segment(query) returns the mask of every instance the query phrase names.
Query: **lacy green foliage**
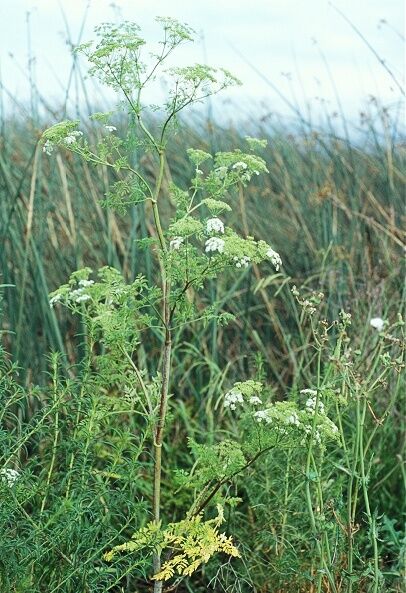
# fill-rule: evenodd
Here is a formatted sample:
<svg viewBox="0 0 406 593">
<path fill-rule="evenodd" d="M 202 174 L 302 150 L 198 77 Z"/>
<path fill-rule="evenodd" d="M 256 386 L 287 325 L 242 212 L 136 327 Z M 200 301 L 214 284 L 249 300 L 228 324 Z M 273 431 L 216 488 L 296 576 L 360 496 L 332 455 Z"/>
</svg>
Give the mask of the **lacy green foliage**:
<svg viewBox="0 0 406 593">
<path fill-rule="evenodd" d="M 221 480 L 236 475 L 240 470 L 244 468 L 247 462 L 241 447 L 238 443 L 226 439 L 215 445 L 201 445 L 190 439 L 189 442 L 190 449 L 196 460 L 195 466 L 188 479 L 191 479 L 190 485 L 198 489 L 212 480 Z"/>
<path fill-rule="evenodd" d="M 161 528 L 160 525 L 153 522 L 150 523 L 133 534 L 132 539 L 129 541 L 114 547 L 109 551 L 104 554 L 104 559 L 109 562 L 111 562 L 117 553 L 126 552 L 136 552 L 142 549 L 147 548 L 152 549 L 162 545 L 164 541 L 164 532 Z"/>
<path fill-rule="evenodd" d="M 141 275 L 131 284 L 126 283 L 121 273 L 110 267 L 104 267 L 97 271 L 98 282 L 89 278 L 93 271 L 88 267 L 73 273 L 70 278 L 68 284 L 62 286 L 50 295 L 51 306 L 59 303 L 63 304 L 76 313 L 81 313 L 91 329 L 99 333 L 99 338 L 103 344 L 111 348 L 116 344 L 127 344 L 129 348 L 134 348 L 139 336 L 140 331 L 154 322 L 155 318 L 150 315 L 151 307 L 159 300 L 161 295 L 159 289 L 155 287 L 150 288 L 145 278 Z"/>
<path fill-rule="evenodd" d="M 256 397 L 262 393 L 264 389 L 264 387 L 262 383 L 258 381 L 252 380 L 246 380 L 248 381 L 234 383 L 233 389 L 237 390 L 242 394 L 244 398 L 249 398 Z"/>
<path fill-rule="evenodd" d="M 200 102 L 210 96 L 214 95 L 231 86 L 238 85 L 242 83 L 227 70 L 223 68 L 217 69 L 204 64 L 196 64 L 191 66 L 172 68 L 167 71 L 173 86 L 168 93 L 170 98 L 165 105 L 168 113 L 176 113 L 193 103 Z"/>
<path fill-rule="evenodd" d="M 42 136 L 43 140 L 58 144 L 65 141 L 70 135 L 77 132 L 76 129 L 80 122 L 79 120 L 70 121 L 66 120 L 58 123 L 45 130 Z"/>
<path fill-rule="evenodd" d="M 105 84 L 117 90 L 123 91 L 131 95 L 136 90 L 140 90 L 153 75 L 155 79 L 155 74 L 148 73 L 148 67 L 141 52 L 146 42 L 140 35 L 141 28 L 136 23 L 124 22 L 119 25 L 104 23 L 96 28 L 96 33 L 99 39 L 98 43 L 88 42 L 77 46 L 76 51 L 84 54 L 92 65 L 89 72 Z M 185 41 L 191 41 L 193 30 L 189 27 L 173 19 L 160 17 L 156 19 L 163 29 L 164 37 L 161 43 L 163 52 L 150 55 L 156 61 L 152 71 L 154 73 L 157 66 L 178 46 Z"/>
<path fill-rule="evenodd" d="M 115 547 L 104 555 L 105 560 L 111 562 L 118 552 L 136 552 L 145 548 L 158 548 L 162 553 L 169 549 L 171 558 L 163 564 L 160 571 L 153 576 L 153 580 L 169 580 L 176 574 L 186 576 L 192 575 L 203 563 L 207 563 L 214 554 L 222 552 L 232 557 L 239 557 L 240 555 L 231 538 L 218 531 L 219 527 L 224 519 L 222 507 L 217 505 L 218 516 L 214 519 L 203 521 L 201 515 L 197 515 L 189 519 L 185 519 L 177 523 L 170 523 L 164 528 L 152 522 L 135 533 L 130 541 Z"/>
<path fill-rule="evenodd" d="M 205 178 L 198 167 L 202 163 L 213 158 L 209 154 L 197 149 L 190 149 L 188 155 L 196 167 L 196 176 L 192 181 L 192 193 L 184 191 L 172 184 L 170 192 L 177 206 L 176 217 L 167 230 L 169 237 L 176 237 L 172 244 L 177 246 L 168 261 L 167 273 L 171 275 L 172 280 L 188 286 L 202 287 L 205 279 L 214 278 L 228 266 L 245 267 L 251 262 L 258 263 L 270 257 L 274 263 L 273 254 L 277 255 L 265 241 L 256 241 L 251 237 L 243 238 L 234 231 L 227 228 L 224 237 L 214 238 L 210 225 L 210 218 L 206 222 L 206 230 L 203 223 L 191 214 L 205 206 L 211 214 L 218 214 L 232 209 L 223 199 L 234 187 L 247 184 L 253 175 L 267 172 L 265 161 L 259 156 L 242 153 L 239 149 L 232 152 L 217 153 L 213 161 L 213 169 Z M 116 171 L 127 170 L 127 178 L 115 182 L 103 203 L 124 212 L 127 206 L 136 204 L 152 198 L 152 190 L 140 171 L 134 170 L 120 152 L 123 142 L 113 134 L 107 134 L 107 140 L 101 141 L 95 151 L 90 150 L 86 141 L 79 141 L 74 130 L 77 122 L 65 122 L 58 127 L 57 134 L 52 128 L 44 133 L 44 150 L 50 152 L 55 144 L 60 144 L 77 153 L 88 161 L 113 167 Z M 203 248 L 204 252 L 200 255 L 197 249 L 189 244 L 189 240 L 203 240 L 208 236 Z M 224 226 L 223 221 L 218 222 L 224 234 Z M 158 146 L 146 130 L 147 137 Z M 199 69 L 198 78 L 204 74 Z M 208 262 L 206 254 L 212 255 Z M 182 318 L 186 318 L 184 308 Z M 251 138 L 250 148 L 254 146 Z M 174 113 L 179 109 L 174 107 Z M 183 295 L 184 288 L 180 288 Z"/>
<path fill-rule="evenodd" d="M 268 143 L 266 139 L 260 139 L 252 137 L 246 137 L 246 141 L 250 147 L 251 151 L 255 152 L 259 150 L 259 149 L 263 149 L 266 148 Z"/>
<path fill-rule="evenodd" d="M 50 295 L 51 306 L 61 304 L 69 308 L 72 312 L 80 315 L 85 325 L 93 343 L 97 342 L 104 347 L 104 351 L 95 357 L 99 371 L 105 374 L 113 385 L 120 380 L 120 375 L 127 375 L 128 361 L 123 356 L 131 357 L 141 340 L 141 332 L 158 321 L 154 308 L 161 296 L 160 290 L 155 287 L 149 287 L 145 278 L 140 274 L 132 284 L 127 284 L 120 273 L 113 268 L 103 267 L 97 273 L 98 282 L 89 278 L 93 271 L 88 267 L 73 273 L 68 282 Z"/>
<path fill-rule="evenodd" d="M 90 74 L 97 77 L 101 82 L 123 93 L 134 112 L 138 115 L 145 108 L 140 101 L 141 92 L 149 84 L 155 80 L 158 74 L 162 73 L 162 65 L 174 51 L 184 42 L 193 41 L 193 29 L 175 19 L 160 16 L 156 19 L 163 31 L 159 52 L 144 52 L 145 41 L 140 35 L 140 27 L 134 23 L 125 22 L 118 25 L 106 23 L 96 28 L 96 33 L 100 41 L 95 44 L 90 42 L 79 45 L 76 51 L 84 54 L 92 65 L 90 69 Z M 198 64 L 192 66 L 168 68 L 164 71 L 169 75 L 170 85 L 167 102 L 163 106 L 169 117 L 163 121 L 163 135 L 170 122 L 184 107 L 197 102 L 234 84 L 240 84 L 238 80 L 224 69 L 216 69 L 206 65 Z M 149 107 L 156 110 L 158 106 L 150 105 Z"/>
<path fill-rule="evenodd" d="M 106 198 L 100 202 L 104 207 L 108 207 L 113 209 L 122 214 L 125 214 L 129 206 L 139 204 L 148 199 L 147 188 L 148 187 L 146 183 L 133 176 L 126 179 L 117 181 L 111 186 L 111 190 L 106 193 Z"/>
<path fill-rule="evenodd" d="M 0 482 L 2 497 L 1 525 L 2 587 L 6 592 L 18 584 L 24 593 L 62 586 L 70 593 L 77 592 L 78 582 L 84 582 L 91 592 L 112 586 L 136 563 L 137 571 L 131 578 L 132 587 L 140 588 L 151 573 L 150 556 L 156 546 L 169 555 L 156 578 L 187 577 L 191 572 L 198 592 L 208 585 L 195 570 L 219 552 L 232 556 L 232 542 L 213 525 L 194 515 L 201 505 L 209 511 L 217 501 L 228 505 L 228 527 L 245 562 L 224 565 L 222 577 L 257 583 L 257 587 L 296 590 L 307 585 L 311 576 L 306 572 L 315 560 L 316 552 L 303 497 L 308 480 L 313 487 L 315 524 L 324 541 L 336 546 L 346 564 L 349 537 L 339 526 L 348 524 L 345 495 L 350 485 L 361 489 L 364 478 L 371 495 L 382 478 L 382 469 L 371 463 L 371 453 L 364 454 L 371 470 L 363 479 L 359 454 L 360 430 L 369 430 L 364 439 L 385 429 L 387 383 L 394 388 L 402 372 L 399 341 L 404 323 L 400 318 L 375 342 L 375 353 L 368 360 L 352 346 L 355 339 L 348 316 L 342 315 L 338 324 L 332 324 L 329 332 L 340 331 L 322 346 L 323 373 L 285 401 L 273 401 L 273 390 L 264 381 L 250 380 L 231 383 L 229 400 L 237 405 L 225 418 L 217 407 L 217 427 L 214 444 L 191 442 L 193 461 L 178 444 L 168 445 L 173 467 L 192 467 L 181 476 L 166 476 L 174 491 L 167 503 L 168 513 L 176 509 L 187 517 L 164 527 L 153 524 L 141 527 L 131 541 L 114 547 L 115 542 L 123 541 L 122 525 L 131 531 L 144 524 L 148 512 L 145 501 L 152 493 L 144 476 L 150 467 L 147 452 L 152 429 L 148 409 L 142 421 L 140 414 L 145 399 L 134 376 L 126 372 L 117 397 L 105 381 L 105 376 L 85 365 L 77 371 L 77 378 L 67 380 L 55 374 L 55 387 L 27 391 L 16 383 L 16 369 L 4 361 L 0 375 L 1 418 L 0 447 L 7 470 L 17 471 L 20 477 L 11 485 L 3 473 Z M 354 575 L 361 587 L 373 581 L 373 573 L 365 574 L 365 560 L 371 560 L 371 528 L 379 531 L 380 543 L 394 555 L 393 571 L 401 572 L 401 543 L 397 522 L 391 530 L 389 511 L 369 523 L 362 494 L 353 509 L 359 528 L 353 535 Z M 295 414 L 301 423 L 316 421 L 315 429 L 329 417 L 338 426 L 346 453 L 334 435 L 323 435 L 321 446 L 310 434 L 302 445 L 303 431 L 296 423 Z M 314 349 L 324 332 L 322 323 L 302 305 L 316 331 L 308 346 Z M 147 384 L 151 402 L 159 401 L 160 376 Z M 358 419 L 358 411 L 373 404 L 382 423 L 378 427 L 372 415 Z M 308 444 L 313 443 L 315 466 L 304 476 Z M 393 424 L 388 425 L 381 445 L 382 457 L 393 436 Z M 221 560 L 213 561 L 204 568 L 208 578 L 215 578 Z M 21 424 L 17 421 L 29 401 L 36 411 Z M 341 565 L 333 562 L 326 564 L 337 580 L 342 577 Z M 71 286 L 74 290 L 80 280 L 89 279 L 89 270 L 80 270 Z M 258 422 L 254 417 L 255 411 L 266 411 L 273 420 Z M 275 573 L 268 568 L 270 553 L 281 571 Z M 103 552 L 114 549 L 109 563 L 99 562 Z M 273 450 L 269 456 L 263 448 L 267 441 Z M 32 451 L 27 459 L 19 456 L 22 450 Z M 176 422 L 182 423 L 179 411 L 174 407 Z M 277 427 L 288 430 L 286 435 L 278 435 Z M 224 426 L 233 437 L 223 438 Z M 63 558 L 77 559 L 76 567 Z M 260 450 L 265 452 L 248 466 Z M 250 576 L 251 566 L 255 566 L 255 576 Z M 53 360 L 50 368 L 62 362 Z M 242 590 L 250 591 L 248 583 Z"/>
<path fill-rule="evenodd" d="M 215 305 L 205 310 L 200 309 L 197 315 L 190 300 L 190 289 L 201 290 L 208 279 L 216 278 L 226 270 L 244 269 L 252 263 L 259 263 L 270 260 L 271 255 L 280 258 L 264 240 L 256 241 L 251 237 L 243 238 L 231 229 L 225 227 L 220 219 L 207 219 L 205 225 L 200 221 L 190 216 L 185 216 L 170 225 L 169 233 L 172 238 L 170 242 L 171 249 L 166 258 L 167 272 L 173 284 L 173 291 L 171 299 L 175 319 L 186 321 L 188 316 L 191 322 L 198 318 L 212 317 L 212 312 L 216 310 Z M 209 226 L 214 222 L 224 228 L 224 234 L 213 233 Z"/>
</svg>

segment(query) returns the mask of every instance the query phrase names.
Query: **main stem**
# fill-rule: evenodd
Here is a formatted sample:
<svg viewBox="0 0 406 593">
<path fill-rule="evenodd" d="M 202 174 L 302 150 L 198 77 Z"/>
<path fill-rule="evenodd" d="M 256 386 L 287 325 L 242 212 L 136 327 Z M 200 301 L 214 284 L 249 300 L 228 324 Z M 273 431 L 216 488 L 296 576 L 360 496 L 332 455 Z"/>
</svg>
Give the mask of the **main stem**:
<svg viewBox="0 0 406 593">
<path fill-rule="evenodd" d="M 162 450 L 163 436 L 167 406 L 171 359 L 171 350 L 172 346 L 170 329 L 168 327 L 165 332 L 165 340 L 163 353 L 162 384 L 158 420 L 155 432 L 154 445 L 154 472 L 153 495 L 153 516 L 156 523 L 160 521 L 161 478 L 162 470 Z M 153 564 L 154 574 L 158 573 L 161 568 L 161 561 L 159 552 L 155 552 L 153 558 Z M 154 584 L 154 593 L 161 593 L 162 589 L 162 581 L 156 581 Z"/>
<path fill-rule="evenodd" d="M 162 448 L 168 397 L 171 362 L 172 341 L 170 324 L 171 320 L 170 303 L 170 282 L 166 274 L 165 267 L 165 263 L 161 258 L 162 281 L 163 289 L 162 316 L 164 321 L 165 329 L 165 335 L 163 348 L 162 367 L 162 379 L 159 406 L 158 418 L 154 435 L 154 467 L 153 490 L 153 516 L 155 523 L 159 524 L 160 518 L 161 484 L 162 466 Z M 154 220 L 162 252 L 165 254 L 167 249 L 162 229 L 157 203 L 163 179 L 165 158 L 163 150 L 159 150 L 159 171 L 152 204 Z M 160 554 L 157 550 L 153 556 L 153 566 L 154 574 L 157 574 L 161 568 L 161 559 Z M 162 593 L 163 581 L 155 581 L 153 588 L 154 593 Z"/>
</svg>

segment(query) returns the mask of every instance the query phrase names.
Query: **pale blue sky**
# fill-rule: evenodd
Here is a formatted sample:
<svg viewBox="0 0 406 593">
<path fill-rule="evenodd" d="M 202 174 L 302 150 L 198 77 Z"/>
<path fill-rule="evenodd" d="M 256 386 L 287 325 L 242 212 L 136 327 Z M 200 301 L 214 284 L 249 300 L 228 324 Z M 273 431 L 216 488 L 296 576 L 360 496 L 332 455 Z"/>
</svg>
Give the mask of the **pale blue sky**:
<svg viewBox="0 0 406 593">
<path fill-rule="evenodd" d="M 212 65 L 225 66 L 243 81 L 244 86 L 228 95 L 247 112 L 255 105 L 255 111 L 289 111 L 278 96 L 240 56 L 235 49 L 287 97 L 303 106 L 305 101 L 311 101 L 315 112 L 320 111 L 320 98 L 330 113 L 337 109 L 332 80 L 336 87 L 345 112 L 352 118 L 363 108 L 367 97 L 371 94 L 388 107 L 398 102 L 400 94 L 390 77 L 371 52 L 327 0 L 204 0 L 114 0 L 125 19 L 137 21 L 143 28 L 147 39 L 154 37 L 156 31 L 153 19 L 155 15 L 171 16 L 187 22 L 204 36 L 205 44 L 198 42 L 184 48 L 180 62 L 206 61 Z M 34 72 L 37 86 L 53 105 L 62 98 L 69 75 L 71 59 L 65 40 L 67 35 L 60 7 L 65 11 L 74 42 L 77 38 L 88 0 L 0 0 L 0 63 L 3 83 L 12 95 L 23 101 L 29 98 L 29 85 L 26 79 L 27 65 L 27 12 L 29 12 L 32 52 L 35 56 Z M 401 83 L 403 77 L 404 59 L 402 36 L 404 32 L 403 2 L 399 0 L 335 0 L 334 4 L 347 16 L 369 41 Z M 91 39 L 93 27 L 100 22 L 118 18 L 111 0 L 91 0 L 83 40 Z M 379 24 L 384 18 L 388 24 Z"/>
</svg>

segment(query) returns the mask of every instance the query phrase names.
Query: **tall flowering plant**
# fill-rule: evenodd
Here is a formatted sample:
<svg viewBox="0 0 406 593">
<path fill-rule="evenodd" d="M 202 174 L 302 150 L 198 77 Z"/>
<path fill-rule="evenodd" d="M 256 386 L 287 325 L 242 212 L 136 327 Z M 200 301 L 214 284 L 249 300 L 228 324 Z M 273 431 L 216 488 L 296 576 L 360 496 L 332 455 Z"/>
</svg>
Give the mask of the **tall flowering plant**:
<svg viewBox="0 0 406 593">
<path fill-rule="evenodd" d="M 228 71 L 199 64 L 183 67 L 171 66 L 172 54 L 181 46 L 193 40 L 193 29 L 171 18 L 157 18 L 163 33 L 157 48 L 149 51 L 138 26 L 132 23 L 104 24 L 96 29 L 97 41 L 81 45 L 75 51 L 85 55 L 91 64 L 90 74 L 119 93 L 122 100 L 117 110 L 127 110 L 131 124 L 126 135 L 121 136 L 113 123 L 115 112 L 97 113 L 91 117 L 100 128 L 101 139 L 95 146 L 88 140 L 78 121 L 65 121 L 48 128 L 42 136 L 43 152 L 50 156 L 57 149 L 70 151 L 94 166 L 110 169 L 116 178 L 103 200 L 104 206 L 122 211 L 141 203 L 149 204 L 153 221 L 149 237 L 141 243 L 155 255 L 159 272 L 153 286 L 141 274 L 129 285 L 118 271 L 107 266 L 95 273 L 87 267 L 73 273 L 68 282 L 50 295 L 50 306 L 65 306 L 82 317 L 91 336 L 93 364 L 112 386 L 119 377 L 132 377 L 140 413 L 147 423 L 153 459 L 150 478 L 152 485 L 151 516 L 130 540 L 105 551 L 105 561 L 122 552 L 152 555 L 154 592 L 162 591 L 164 580 L 188 576 L 219 552 L 234 556 L 240 555 L 236 543 L 220 529 L 223 519 L 223 506 L 227 501 L 224 486 L 274 447 L 300 446 L 312 439 L 318 447 L 328 438 L 337 438 L 337 429 L 325 412 L 319 391 L 308 392 L 303 408 L 292 402 L 270 402 L 270 392 L 262 382 L 253 380 L 237 383 L 223 397 L 225 413 L 234 414 L 240 428 L 239 437 L 208 445 L 189 440 L 190 450 L 196 460 L 191 470 L 178 472 L 179 487 L 187 491 L 190 504 L 183 519 L 174 523 L 162 516 L 162 477 L 171 462 L 163 456 L 169 399 L 176 406 L 176 390 L 171 381 L 175 330 L 195 323 L 211 321 L 221 324 L 231 322 L 232 315 L 218 310 L 218 305 L 196 308 L 196 295 L 227 270 L 238 273 L 250 266 L 268 262 L 277 272 L 283 264 L 279 255 L 267 241 L 237 233 L 228 223 L 235 191 L 240 193 L 256 177 L 267 173 L 266 162 L 258 154 L 266 145 L 266 141 L 247 137 L 247 152 L 237 150 L 212 154 L 190 147 L 187 152 L 194 172 L 187 188 L 166 183 L 165 171 L 172 169 L 166 150 L 176 127 L 179 114 L 185 109 L 239 82 Z M 153 377 L 137 361 L 137 351 L 150 330 L 160 338 L 160 372 Z M 168 77 L 167 99 L 160 106 L 144 104 L 145 91 L 161 73 Z M 154 164 L 153 177 L 132 163 L 131 155 L 134 148 L 149 154 Z M 168 221 L 162 214 L 169 204 L 175 205 L 173 217 Z M 205 519 L 204 514 L 210 507 L 217 508 L 215 518 Z M 155 111 L 155 125 L 149 126 L 148 109 Z M 92 349 L 99 342 L 102 349 Z"/>
</svg>

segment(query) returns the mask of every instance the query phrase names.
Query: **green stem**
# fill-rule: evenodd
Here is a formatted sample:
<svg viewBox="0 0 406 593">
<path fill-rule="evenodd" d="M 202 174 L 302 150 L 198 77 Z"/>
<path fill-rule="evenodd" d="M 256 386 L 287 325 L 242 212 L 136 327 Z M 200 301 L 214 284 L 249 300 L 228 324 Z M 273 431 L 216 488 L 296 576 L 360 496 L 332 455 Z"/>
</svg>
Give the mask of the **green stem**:
<svg viewBox="0 0 406 593">
<path fill-rule="evenodd" d="M 171 319 L 170 302 L 170 282 L 165 270 L 165 261 L 163 261 L 162 253 L 165 254 L 167 250 L 166 244 L 161 224 L 158 206 L 158 200 L 163 181 L 165 160 L 163 151 L 159 149 L 159 156 L 160 162 L 158 176 L 155 189 L 153 202 L 153 213 L 155 225 L 159 240 L 162 252 L 159 254 L 162 274 L 163 295 L 162 310 L 162 316 L 165 326 L 165 337 L 163 349 L 162 372 L 162 379 L 157 423 L 155 431 L 153 448 L 154 452 L 153 500 L 152 510 L 154 520 L 157 524 L 160 522 L 162 462 L 162 448 L 169 391 L 172 345 L 172 334 L 170 326 Z M 153 566 L 154 574 L 158 573 L 161 568 L 161 561 L 160 552 L 155 551 L 153 557 Z M 155 581 L 153 587 L 154 593 L 162 593 L 163 581 Z"/>
<path fill-rule="evenodd" d="M 367 478 L 365 470 L 364 428 L 367 405 L 366 396 L 363 397 L 362 411 L 361 412 L 360 397 L 357 401 L 357 422 L 360 428 L 359 450 L 361 481 L 364 500 L 366 513 L 369 525 L 370 535 L 372 542 L 374 557 L 374 574 L 373 593 L 378 593 L 380 572 L 379 567 L 379 559 L 378 544 L 377 542 L 378 536 L 376 528 L 376 519 L 372 516 L 367 485 Z"/>
<path fill-rule="evenodd" d="M 314 512 L 310 484 L 310 470 L 311 466 L 314 461 L 313 450 L 313 445 L 316 428 L 320 395 L 321 369 L 321 355 L 322 351 L 320 347 L 318 351 L 317 368 L 317 392 L 315 406 L 315 412 L 313 417 L 312 428 L 307 454 L 305 472 L 306 479 L 305 486 L 305 494 L 307 507 L 310 519 L 311 527 L 315 541 L 316 549 L 319 561 L 319 568 L 317 578 L 317 592 L 321 593 L 322 589 L 322 581 L 323 569 L 327 576 L 331 586 L 332 591 L 336 592 L 334 580 L 330 570 L 329 563 L 325 560 L 323 542 L 318 529 Z M 320 480 L 319 474 L 317 474 L 317 480 Z"/>
<path fill-rule="evenodd" d="M 281 524 L 281 544 L 280 548 L 279 555 L 282 556 L 284 551 L 285 546 L 284 542 L 285 538 L 285 531 L 287 522 L 289 494 L 289 489 L 290 483 L 289 481 L 290 477 L 291 455 L 291 450 L 288 451 L 285 473 L 284 503 L 282 519 Z"/>
<path fill-rule="evenodd" d="M 348 547 L 347 556 L 347 563 L 348 583 L 347 592 L 352 593 L 353 587 L 353 556 L 354 552 L 353 547 L 354 523 L 354 519 L 357 503 L 356 495 L 354 498 L 354 480 L 355 482 L 355 489 L 357 492 L 357 485 L 356 474 L 358 461 L 359 439 L 359 425 L 358 421 L 356 427 L 355 442 L 352 449 L 352 465 L 349 467 L 350 475 L 348 486 L 347 499 L 347 543 Z M 344 434 L 342 431 L 342 439 L 344 438 Z"/>
<path fill-rule="evenodd" d="M 58 374 L 58 365 L 57 360 L 54 360 L 53 365 L 53 403 L 56 407 L 55 418 L 54 437 L 53 441 L 51 462 L 49 468 L 45 487 L 45 491 L 40 510 L 40 514 L 41 516 L 45 508 L 50 483 L 55 463 L 56 458 L 57 444 L 59 436 L 59 417 L 58 384 L 57 376 Z"/>
<path fill-rule="evenodd" d="M 164 173 L 164 165 L 165 163 L 164 154 L 161 150 L 159 153 L 160 157 L 159 171 L 158 175 L 157 184 L 152 201 L 152 205 L 154 221 L 156 228 L 161 248 L 164 253 L 166 253 L 167 249 L 165 240 L 161 224 L 158 206 L 158 199 L 160 190 L 162 185 Z M 165 275 L 164 273 L 163 283 L 165 284 Z M 163 316 L 163 317 L 165 321 L 165 316 Z"/>
</svg>

